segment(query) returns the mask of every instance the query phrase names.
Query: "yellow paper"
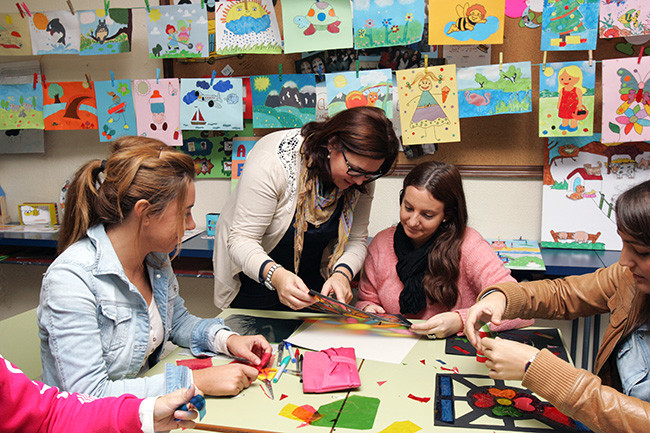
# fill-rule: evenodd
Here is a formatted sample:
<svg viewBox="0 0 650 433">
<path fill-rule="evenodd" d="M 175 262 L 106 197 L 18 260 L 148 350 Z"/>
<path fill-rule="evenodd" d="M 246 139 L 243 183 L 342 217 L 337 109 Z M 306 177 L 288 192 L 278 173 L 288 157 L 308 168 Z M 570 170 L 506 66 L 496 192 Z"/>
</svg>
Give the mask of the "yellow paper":
<svg viewBox="0 0 650 433">
<path fill-rule="evenodd" d="M 298 408 L 298 406 L 294 404 L 287 404 L 287 405 L 283 407 L 281 411 L 279 413 L 280 416 L 283 416 L 290 419 L 303 422 L 304 421 L 297 417 L 292 414 L 294 410 Z"/>
<path fill-rule="evenodd" d="M 463 0 L 429 0 L 429 45 L 436 45 L 494 44 L 503 44 L 503 33 L 505 9 L 505 0 L 472 0 L 468 2 Z"/>
<path fill-rule="evenodd" d="M 460 132 L 457 85 L 456 80 L 456 68 L 454 64 L 441 66 L 396 71 L 400 112 L 402 136 L 404 145 L 460 141 Z"/>
<path fill-rule="evenodd" d="M 378 433 L 414 433 L 422 430 L 422 428 L 410 421 L 396 421 L 383 430 Z"/>
</svg>

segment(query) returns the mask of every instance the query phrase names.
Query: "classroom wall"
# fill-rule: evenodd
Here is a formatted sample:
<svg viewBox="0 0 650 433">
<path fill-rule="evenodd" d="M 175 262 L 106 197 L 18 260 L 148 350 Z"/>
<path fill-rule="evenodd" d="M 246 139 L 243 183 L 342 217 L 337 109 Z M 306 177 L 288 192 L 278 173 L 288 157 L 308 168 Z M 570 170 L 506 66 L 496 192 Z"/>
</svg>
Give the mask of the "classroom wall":
<svg viewBox="0 0 650 433">
<path fill-rule="evenodd" d="M 107 144 L 99 142 L 97 131 L 45 131 L 45 154 L 0 154 L 0 184 L 6 192 L 11 217 L 15 222 L 18 217 L 17 204 L 28 201 L 49 202 L 58 200 L 60 188 L 79 166 L 93 158 L 103 158 L 108 152 Z M 541 223 L 541 180 L 471 178 L 463 180 L 469 209 L 469 223 L 486 237 L 521 237 L 539 240 Z M 116 79 L 155 79 L 157 67 L 162 70 L 162 61 L 148 59 L 146 21 L 144 2 L 132 0 L 111 0 L 111 7 L 133 7 L 134 24 L 132 52 L 128 54 L 96 56 L 49 55 L 40 57 L 42 71 L 48 81 L 70 81 L 83 80 L 87 72 L 93 80 L 108 80 L 112 69 Z M 369 229 L 370 236 L 398 221 L 398 195 L 402 181 L 402 177 L 389 177 L 378 180 Z M 194 214 L 198 227 L 205 227 L 205 213 L 220 211 L 230 192 L 230 182 L 225 180 L 199 180 L 197 184 L 197 196 Z M 29 5 L 31 11 L 43 11 L 68 8 L 64 0 L 30 0 Z M 78 10 L 102 7 L 100 0 L 74 0 L 73 5 Z M 5 12 L 17 12 L 14 3 L 4 2 L 0 7 Z M 27 60 L 35 57 L 0 57 L 0 62 Z M 157 0 L 152 0 L 150 4 L 157 4 Z M 451 143 L 439 146 L 455 146 Z"/>
</svg>

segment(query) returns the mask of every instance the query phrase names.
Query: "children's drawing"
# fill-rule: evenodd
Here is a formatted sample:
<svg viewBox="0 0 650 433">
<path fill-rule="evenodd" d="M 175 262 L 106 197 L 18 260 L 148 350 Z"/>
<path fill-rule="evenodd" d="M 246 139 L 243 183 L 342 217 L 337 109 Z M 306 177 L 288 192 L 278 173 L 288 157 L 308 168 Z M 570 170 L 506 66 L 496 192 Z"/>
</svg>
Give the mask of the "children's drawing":
<svg viewBox="0 0 650 433">
<path fill-rule="evenodd" d="M 263 53 L 270 54 L 282 52 L 282 42 L 273 4 L 270 0 L 229 0 L 216 3 L 215 15 L 216 41 L 216 50 L 218 54 L 227 55 L 250 53 Z"/>
<path fill-rule="evenodd" d="M 0 131 L 0 154 L 27 153 L 44 153 L 44 130 L 28 129 L 13 129 L 9 130 Z"/>
<path fill-rule="evenodd" d="M 32 84 L 0 84 L 0 130 L 23 129 L 44 129 L 43 112 L 43 89 L 40 80 L 35 86 Z"/>
<path fill-rule="evenodd" d="M 354 48 L 363 49 L 386 46 L 408 45 L 421 41 L 425 20 L 425 0 L 397 0 L 393 1 L 371 0 L 353 1 L 354 13 Z"/>
<path fill-rule="evenodd" d="M 182 4 L 184 5 L 152 7 L 148 15 L 147 27 L 150 58 L 177 58 L 208 57 L 208 23 L 206 9 L 199 4 Z"/>
<path fill-rule="evenodd" d="M 259 138 L 260 137 L 235 137 L 233 140 L 232 161 L 231 180 L 231 191 L 235 191 L 234 190 L 243 172 L 245 162 L 250 152 Z"/>
<path fill-rule="evenodd" d="M 121 8 L 111 8 L 107 14 L 105 9 L 101 9 L 78 11 L 81 31 L 80 55 L 97 55 L 126 53 L 131 51 L 132 23 L 132 10 Z"/>
<path fill-rule="evenodd" d="M 172 79 L 134 80 L 133 85 L 134 90 L 133 95 L 137 126 L 137 135 L 155 138 L 160 140 L 171 146 L 182 146 L 182 135 L 180 129 L 180 83 L 178 79 Z"/>
<path fill-rule="evenodd" d="M 531 68 L 531 62 L 520 62 L 508 64 L 481 66 L 457 69 L 459 101 L 459 118 L 485 116 L 510 113 L 520 113 L 532 111 Z"/>
<path fill-rule="evenodd" d="M 32 44 L 32 54 L 36 55 L 47 54 L 78 54 L 80 47 L 80 25 L 77 15 L 73 15 L 70 11 L 61 10 L 59 11 L 42 12 L 34 13 L 29 20 L 29 26 Z"/>
<path fill-rule="evenodd" d="M 599 133 L 591 137 L 566 137 L 548 138 L 544 164 L 542 197 L 543 203 L 541 244 L 542 248 L 561 248 L 605 250 L 621 250 L 622 244 L 616 230 L 614 207 L 616 198 L 624 191 L 637 184 L 650 179 L 650 142 L 642 141 L 606 145 L 601 143 Z"/>
<path fill-rule="evenodd" d="M 436 374 L 434 426 L 457 427 L 459 431 L 470 430 L 533 432 L 547 431 L 562 432 L 587 432 L 591 431 L 583 424 L 566 416 L 549 403 L 542 400 L 530 391 L 521 387 L 520 383 L 516 386 L 484 375 L 466 374 Z"/>
<path fill-rule="evenodd" d="M 291 53 L 312 51 L 316 48 L 322 50 L 353 47 L 352 5 L 349 0 L 306 1 L 302 0 L 284 0 L 282 6 L 284 41 L 284 53 Z"/>
<path fill-rule="evenodd" d="M 469 2 L 462 0 L 441 2 L 436 0 L 429 0 L 429 10 L 436 13 L 429 13 L 429 45 L 436 45 L 477 44 L 475 43 L 498 44 L 503 44 L 503 33 L 505 2 L 501 0 L 474 0 Z"/>
<path fill-rule="evenodd" d="M 650 34 L 650 4 L 645 0 L 600 0 L 600 19 L 599 36 L 602 38 L 611 38 L 644 35 Z"/>
<path fill-rule="evenodd" d="M 89 83 L 85 82 L 47 82 L 43 94 L 43 100 L 44 122 L 46 130 L 64 130 L 87 129 L 98 129 L 97 107 L 95 97 L 95 92 Z"/>
<path fill-rule="evenodd" d="M 595 62 L 590 65 L 588 61 L 582 62 L 568 62 L 548 63 L 540 68 L 539 123 L 539 136 L 591 136 L 593 132 L 593 123 L 595 84 Z"/>
<path fill-rule="evenodd" d="M 191 131 L 183 131 L 183 143 L 180 149 L 191 156 L 194 161 L 195 171 L 197 179 L 210 178 L 231 178 L 233 145 L 233 139 L 237 137 L 253 137 L 253 131 L 252 122 L 246 121 L 243 131 L 217 131 L 213 130 Z"/>
<path fill-rule="evenodd" d="M 137 134 L 137 127 L 131 85 L 131 80 L 109 80 L 107 81 L 97 81 L 93 82 L 97 106 L 99 137 L 101 142 L 110 141 L 122 136 L 133 135 Z"/>
<path fill-rule="evenodd" d="M 519 22 L 519 26 L 529 28 L 537 28 L 541 26 L 543 19 L 544 0 L 526 0 L 526 6 L 521 15 L 521 18 Z"/>
<path fill-rule="evenodd" d="M 267 75 L 251 77 L 253 102 L 253 128 L 289 128 L 300 127 L 309 122 L 315 120 L 316 98 L 315 79 L 314 75 L 298 74 L 288 75 Z"/>
<path fill-rule="evenodd" d="M 7 56 L 28 55 L 32 55 L 31 39 L 28 21 L 20 16 L 18 13 L 0 13 L 0 55 Z"/>
<path fill-rule="evenodd" d="M 491 246 L 506 268 L 513 270 L 529 270 L 531 271 L 538 270 L 542 271 L 546 269 L 544 264 L 542 255 L 537 241 L 522 239 L 487 239 Z"/>
<path fill-rule="evenodd" d="M 401 71 L 396 71 L 399 98 L 403 145 L 443 142 L 451 142 L 460 141 L 460 133 L 457 84 L 455 64 L 435 67 L 412 69 Z"/>
<path fill-rule="evenodd" d="M 603 77 L 602 140 L 606 143 L 627 141 L 650 140 L 650 59 L 642 57 L 640 61 L 635 58 L 604 60 L 602 65 Z"/>
<path fill-rule="evenodd" d="M 326 74 L 326 78 L 328 105 L 328 112 L 330 117 L 346 109 L 361 106 L 370 106 L 381 108 L 385 113 L 388 118 L 392 118 L 393 109 L 392 102 L 392 71 L 389 69 L 376 69 L 378 70 L 354 72 L 342 72 Z"/>
<path fill-rule="evenodd" d="M 588 50 L 595 50 L 598 36 L 599 6 L 599 0 L 544 0 L 544 6 L 542 24 L 541 51 L 565 51 Z"/>
<path fill-rule="evenodd" d="M 212 129 L 223 130 L 243 130 L 242 78 L 216 78 L 214 79 L 181 79 L 181 129 L 194 130 Z"/>
</svg>

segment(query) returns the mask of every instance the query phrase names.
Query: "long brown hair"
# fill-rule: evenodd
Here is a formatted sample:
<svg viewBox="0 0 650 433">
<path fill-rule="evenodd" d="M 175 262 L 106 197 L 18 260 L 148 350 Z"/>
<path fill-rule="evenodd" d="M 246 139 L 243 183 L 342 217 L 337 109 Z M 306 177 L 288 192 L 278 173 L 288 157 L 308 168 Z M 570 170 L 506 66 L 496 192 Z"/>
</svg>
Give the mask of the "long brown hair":
<svg viewBox="0 0 650 433">
<path fill-rule="evenodd" d="M 461 253 L 461 247 L 467 224 L 467 210 L 465 196 L 459 171 L 455 166 L 435 161 L 429 161 L 418 165 L 409 172 L 403 181 L 403 188 L 400 194 L 400 205 L 403 200 L 405 190 L 409 186 L 426 189 L 432 197 L 444 204 L 444 219 L 434 234 L 436 238 L 428 258 L 428 266 L 423 281 L 423 285 L 427 298 L 432 302 L 439 302 L 451 309 L 456 304 L 458 296 L 457 282 L 459 275 L 459 265 Z"/>
<path fill-rule="evenodd" d="M 393 129 L 392 123 L 385 115 L 382 109 L 374 107 L 355 107 L 343 111 L 324 122 L 309 122 L 301 128 L 301 135 L 305 138 L 302 148 L 303 154 L 311 158 L 312 164 L 310 168 L 319 179 L 326 180 L 331 180 L 330 165 L 328 161 L 329 145 L 333 145 L 335 149 L 348 151 L 377 160 L 385 159 L 379 170 L 384 174 L 389 173 L 398 154 L 399 142 Z"/>
<path fill-rule="evenodd" d="M 629 189 L 620 195 L 616 201 L 615 208 L 617 229 L 622 232 L 642 242 L 647 246 L 650 246 L 650 179 Z"/>
<path fill-rule="evenodd" d="M 178 151 L 159 140 L 143 137 L 129 136 L 117 139 L 111 145 L 111 154 L 107 160 L 93 160 L 87 163 L 77 171 L 66 194 L 66 205 L 62 225 L 59 235 L 58 251 L 62 252 L 75 242 L 85 236 L 88 228 L 100 223 L 109 225 L 122 223 L 133 209 L 138 200 L 145 199 L 151 204 L 146 211 L 149 216 L 163 211 L 171 202 L 178 201 L 184 203 L 188 189 L 195 176 L 194 165 L 191 157 Z M 178 227 L 181 236 L 184 229 L 185 209 L 179 205 Z"/>
</svg>

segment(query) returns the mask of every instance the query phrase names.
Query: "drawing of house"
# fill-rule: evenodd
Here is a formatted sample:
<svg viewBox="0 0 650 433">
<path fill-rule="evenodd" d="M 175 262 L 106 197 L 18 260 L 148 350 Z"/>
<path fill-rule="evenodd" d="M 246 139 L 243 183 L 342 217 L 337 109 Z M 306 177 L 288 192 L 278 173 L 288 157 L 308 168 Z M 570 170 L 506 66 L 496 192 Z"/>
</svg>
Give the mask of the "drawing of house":
<svg viewBox="0 0 650 433">
<path fill-rule="evenodd" d="M 585 188 L 584 190 L 586 193 L 598 191 L 602 191 L 602 184 L 603 178 L 601 174 L 596 175 L 588 174 L 585 168 L 580 167 L 575 169 L 568 174 L 566 178 L 569 185 L 570 191 L 576 191 L 577 186 L 581 185 Z"/>
</svg>

